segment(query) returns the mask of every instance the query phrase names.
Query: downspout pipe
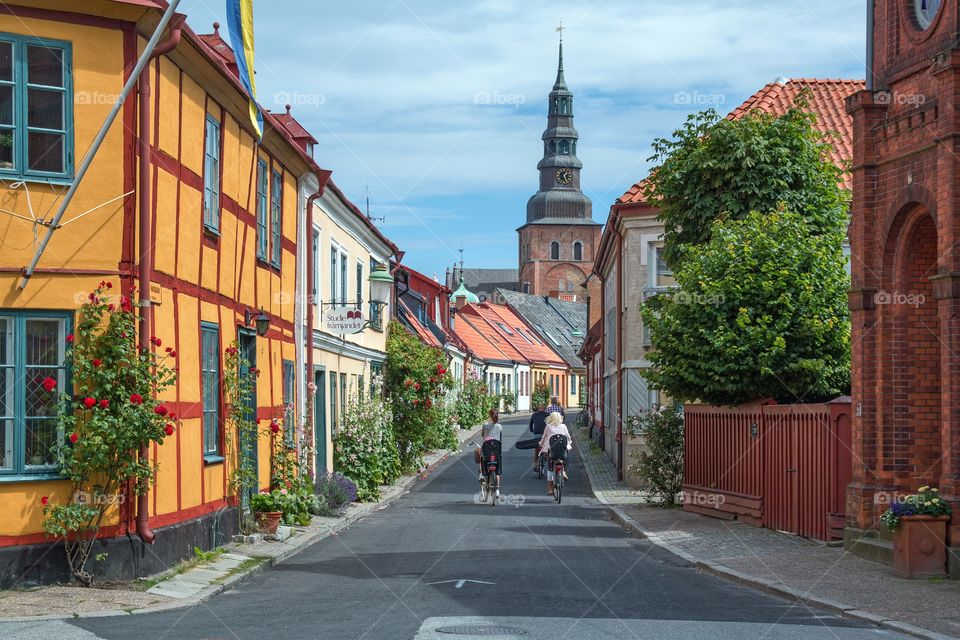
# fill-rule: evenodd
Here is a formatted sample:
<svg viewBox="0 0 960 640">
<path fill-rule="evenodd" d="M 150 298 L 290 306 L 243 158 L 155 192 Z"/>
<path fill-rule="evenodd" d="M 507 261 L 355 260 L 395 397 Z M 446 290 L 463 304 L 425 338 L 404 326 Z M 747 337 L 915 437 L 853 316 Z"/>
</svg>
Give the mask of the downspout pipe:
<svg viewBox="0 0 960 640">
<path fill-rule="evenodd" d="M 170 22 L 170 33 L 165 41 L 156 45 L 142 68 L 138 78 L 139 124 L 138 136 L 139 156 L 138 214 L 139 234 L 139 288 L 140 330 L 139 336 L 140 350 L 145 352 L 152 348 L 150 340 L 153 334 L 153 312 L 150 295 L 153 266 L 152 207 L 151 179 L 152 155 L 151 143 L 152 131 L 151 123 L 152 115 L 150 100 L 150 61 L 173 50 L 180 41 L 185 18 L 183 14 L 177 14 Z M 143 542 L 151 545 L 155 540 L 155 535 L 149 525 L 149 490 L 145 487 L 137 499 L 136 532 Z M 143 445 L 139 452 L 140 459 L 146 461 L 149 457 L 149 445 Z"/>
<path fill-rule="evenodd" d="M 307 264 L 307 289 L 308 297 L 306 313 L 306 331 L 304 339 L 306 346 L 306 355 L 307 383 L 305 390 L 314 379 L 314 359 L 313 346 L 314 324 L 314 313 L 315 307 L 318 302 L 313 296 L 315 284 L 314 264 L 316 259 L 313 250 L 313 232 L 314 228 L 312 210 L 313 203 L 322 196 L 330 174 L 322 175 L 317 173 L 318 191 L 307 198 L 305 210 L 307 237 L 303 240 L 306 244 Z M 314 424 L 308 425 L 313 436 L 315 446 L 316 433 L 315 425 L 317 406 L 313 410 L 310 414 Z M 318 477 L 320 469 L 314 468 L 314 478 Z M 313 464 L 316 465 L 316 456 L 314 456 Z M 316 398 L 306 400 L 310 402 Z"/>
<path fill-rule="evenodd" d="M 874 55 L 875 47 L 874 41 L 875 29 L 874 25 L 875 13 L 875 0 L 867 0 L 867 22 L 866 45 L 866 89 L 872 92 L 875 88 Z"/>
</svg>

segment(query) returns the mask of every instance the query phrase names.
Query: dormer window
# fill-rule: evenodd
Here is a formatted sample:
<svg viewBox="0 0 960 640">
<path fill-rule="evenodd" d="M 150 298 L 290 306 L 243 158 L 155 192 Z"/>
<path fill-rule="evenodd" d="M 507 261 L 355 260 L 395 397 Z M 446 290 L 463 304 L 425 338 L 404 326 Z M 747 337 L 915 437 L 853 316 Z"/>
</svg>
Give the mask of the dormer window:
<svg viewBox="0 0 960 640">
<path fill-rule="evenodd" d="M 315 159 L 315 144 L 311 142 L 308 142 L 306 146 L 306 151 L 307 153 L 311 158 Z"/>
</svg>

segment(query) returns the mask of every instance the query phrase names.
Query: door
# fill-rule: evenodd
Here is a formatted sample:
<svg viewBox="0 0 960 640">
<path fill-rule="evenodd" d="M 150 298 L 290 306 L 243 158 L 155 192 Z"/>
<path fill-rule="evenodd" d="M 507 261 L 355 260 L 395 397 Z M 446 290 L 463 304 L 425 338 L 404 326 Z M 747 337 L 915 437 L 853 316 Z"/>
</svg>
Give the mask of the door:
<svg viewBox="0 0 960 640">
<path fill-rule="evenodd" d="M 322 370 L 315 370 L 314 381 L 316 388 L 314 402 L 314 417 L 315 421 L 314 432 L 316 456 L 315 460 L 316 476 L 320 477 L 329 473 L 327 462 L 327 435 L 326 404 L 326 372 Z"/>
<path fill-rule="evenodd" d="M 241 376 L 251 376 L 252 384 L 252 392 L 246 410 L 246 419 L 256 422 L 257 418 L 257 377 L 250 374 L 250 368 L 256 368 L 257 359 L 256 336 L 254 332 L 240 328 L 238 332 L 238 340 L 241 359 L 241 368 L 239 372 Z M 238 442 L 240 458 L 258 475 L 258 442 L 257 429 Z M 258 492 L 258 481 L 253 487 L 248 487 L 242 497 L 244 507 L 248 506 L 250 496 Z"/>
</svg>

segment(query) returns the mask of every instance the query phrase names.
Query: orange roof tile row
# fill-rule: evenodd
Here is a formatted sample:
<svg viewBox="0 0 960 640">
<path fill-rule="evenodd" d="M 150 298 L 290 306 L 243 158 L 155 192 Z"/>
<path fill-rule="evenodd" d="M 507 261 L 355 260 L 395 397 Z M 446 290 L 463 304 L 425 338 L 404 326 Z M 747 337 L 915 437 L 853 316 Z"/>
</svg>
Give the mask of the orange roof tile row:
<svg viewBox="0 0 960 640">
<path fill-rule="evenodd" d="M 866 88 L 864 80 L 825 79 L 792 79 L 785 82 L 772 82 L 765 86 L 727 116 L 730 120 L 740 118 L 756 109 L 775 115 L 783 115 L 795 104 L 802 92 L 808 91 L 809 110 L 817 115 L 817 128 L 820 132 L 837 134 L 832 141 L 834 148 L 831 158 L 839 167 L 852 160 L 852 143 L 853 133 L 852 118 L 846 111 L 846 99 L 851 95 Z M 616 202 L 620 204 L 645 202 L 644 190 L 647 178 L 631 186 Z M 850 176 L 846 175 L 844 187 L 851 189 Z"/>
<path fill-rule="evenodd" d="M 455 332 L 461 340 L 476 356 L 485 360 L 498 360 L 545 366 L 554 366 L 566 368 L 566 362 L 550 347 L 516 314 L 508 306 L 489 303 L 466 304 L 456 313 Z"/>
</svg>

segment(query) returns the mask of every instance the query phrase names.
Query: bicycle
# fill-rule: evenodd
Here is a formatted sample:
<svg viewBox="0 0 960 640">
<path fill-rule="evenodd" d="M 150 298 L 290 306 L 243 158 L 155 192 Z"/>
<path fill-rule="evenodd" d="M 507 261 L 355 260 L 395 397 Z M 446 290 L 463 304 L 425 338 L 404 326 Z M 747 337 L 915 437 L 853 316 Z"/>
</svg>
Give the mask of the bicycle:
<svg viewBox="0 0 960 640">
<path fill-rule="evenodd" d="M 549 443 L 549 467 L 553 474 L 553 495 L 557 503 L 561 503 L 565 472 L 568 441 L 566 436 L 557 434 L 551 437 Z"/>
<path fill-rule="evenodd" d="M 552 461 L 554 474 L 554 497 L 557 503 L 560 504 L 562 499 L 562 490 L 564 482 L 565 462 L 564 458 L 559 458 Z"/>
<path fill-rule="evenodd" d="M 501 444 L 499 440 L 486 440 L 478 451 L 482 466 L 481 469 L 486 472 L 480 477 L 480 502 L 486 502 L 489 500 L 492 506 L 496 506 L 497 500 L 496 492 L 498 488 L 497 483 L 497 479 L 499 464 L 501 453 Z"/>
</svg>

